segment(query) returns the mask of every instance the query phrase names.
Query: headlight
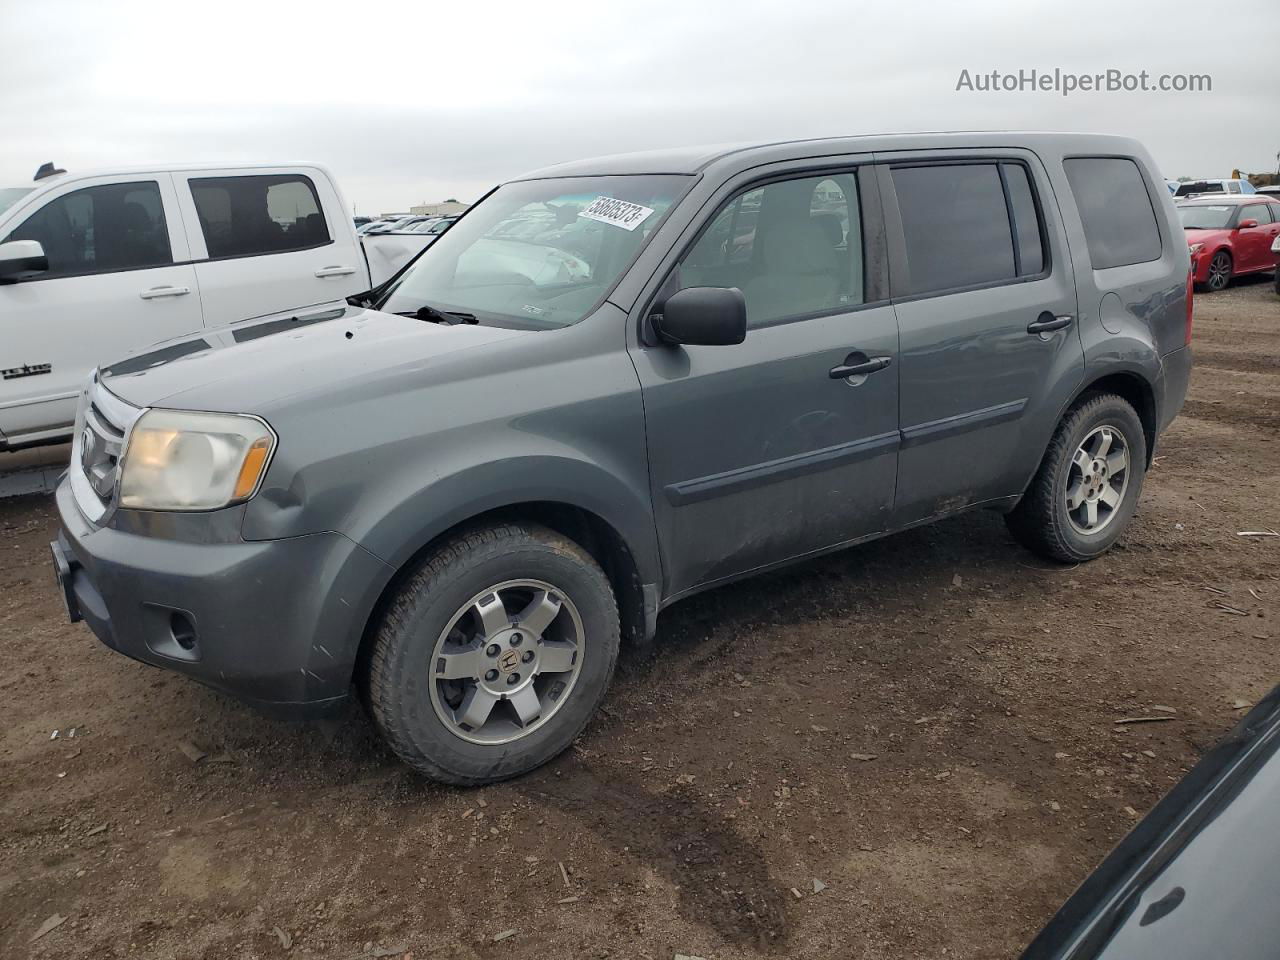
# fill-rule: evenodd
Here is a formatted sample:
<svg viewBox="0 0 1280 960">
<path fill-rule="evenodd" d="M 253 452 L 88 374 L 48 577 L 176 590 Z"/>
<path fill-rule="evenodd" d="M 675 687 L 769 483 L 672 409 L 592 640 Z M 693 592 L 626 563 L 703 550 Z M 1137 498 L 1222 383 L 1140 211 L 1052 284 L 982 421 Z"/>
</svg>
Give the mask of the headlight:
<svg viewBox="0 0 1280 960">
<path fill-rule="evenodd" d="M 275 445 L 275 435 L 263 421 L 247 416 L 154 409 L 142 414 L 130 433 L 122 467 L 120 505 L 126 508 L 153 510 L 212 510 L 249 499 L 257 490 Z"/>
<path fill-rule="evenodd" d="M 1203 250 L 1204 244 L 1200 242 L 1189 244 L 1189 251 L 1191 256 L 1196 256 Z"/>
</svg>

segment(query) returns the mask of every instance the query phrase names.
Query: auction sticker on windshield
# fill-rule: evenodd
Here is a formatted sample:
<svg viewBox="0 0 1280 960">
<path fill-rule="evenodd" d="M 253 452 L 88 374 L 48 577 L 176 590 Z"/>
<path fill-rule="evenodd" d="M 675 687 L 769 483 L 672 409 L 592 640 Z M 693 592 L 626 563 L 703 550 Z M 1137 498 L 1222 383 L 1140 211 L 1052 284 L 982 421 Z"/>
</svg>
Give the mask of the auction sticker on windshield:
<svg viewBox="0 0 1280 960">
<path fill-rule="evenodd" d="M 618 226 L 629 231 L 633 230 L 653 213 L 654 209 L 637 204 L 600 195 L 586 209 L 580 212 L 578 216 Z"/>
</svg>

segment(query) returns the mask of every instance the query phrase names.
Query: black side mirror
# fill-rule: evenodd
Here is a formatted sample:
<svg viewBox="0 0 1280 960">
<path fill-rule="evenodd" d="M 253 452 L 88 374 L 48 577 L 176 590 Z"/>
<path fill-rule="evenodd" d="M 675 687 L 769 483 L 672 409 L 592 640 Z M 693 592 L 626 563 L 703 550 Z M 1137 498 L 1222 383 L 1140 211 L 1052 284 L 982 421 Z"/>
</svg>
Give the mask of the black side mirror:
<svg viewBox="0 0 1280 960">
<path fill-rule="evenodd" d="M 658 335 L 667 342 L 691 345 L 730 345 L 745 342 L 747 318 L 745 298 L 739 288 L 691 287 L 676 292 L 666 300 L 661 312 L 652 317 L 653 326 Z"/>
<path fill-rule="evenodd" d="M 48 271 L 49 266 L 47 257 L 39 241 L 19 240 L 0 244 L 0 283 L 11 283 L 32 278 Z"/>
</svg>

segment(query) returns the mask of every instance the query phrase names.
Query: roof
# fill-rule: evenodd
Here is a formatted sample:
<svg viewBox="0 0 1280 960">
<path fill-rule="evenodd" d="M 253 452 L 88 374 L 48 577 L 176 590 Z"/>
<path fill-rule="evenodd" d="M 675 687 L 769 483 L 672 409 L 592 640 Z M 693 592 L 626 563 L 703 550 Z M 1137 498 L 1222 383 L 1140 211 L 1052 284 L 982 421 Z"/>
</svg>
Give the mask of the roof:
<svg viewBox="0 0 1280 960">
<path fill-rule="evenodd" d="M 946 148 L 1034 147 L 1052 144 L 1065 150 L 1119 150 L 1125 152 L 1141 148 L 1129 138 L 1091 134 L 1017 131 L 955 131 L 895 134 L 875 134 L 796 140 L 710 144 L 610 155 L 558 164 L 532 171 L 514 179 L 523 180 L 557 177 L 666 174 L 695 175 L 720 164 L 746 168 L 769 162 L 808 157 L 835 156 L 864 152 Z"/>
<path fill-rule="evenodd" d="M 1215 193 L 1211 194 L 1196 194 L 1173 198 L 1176 205 L 1214 205 L 1233 204 L 1237 205 L 1260 200 L 1273 199 L 1272 195 L 1264 194 L 1228 194 Z"/>
</svg>

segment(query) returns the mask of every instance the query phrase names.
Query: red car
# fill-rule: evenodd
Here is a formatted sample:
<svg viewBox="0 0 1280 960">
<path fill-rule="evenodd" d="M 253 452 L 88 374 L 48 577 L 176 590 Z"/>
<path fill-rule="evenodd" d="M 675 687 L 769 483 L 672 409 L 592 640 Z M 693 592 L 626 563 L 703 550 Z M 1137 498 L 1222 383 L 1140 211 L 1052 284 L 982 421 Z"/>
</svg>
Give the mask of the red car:
<svg viewBox="0 0 1280 960">
<path fill-rule="evenodd" d="M 1276 269 L 1276 260 L 1271 250 L 1272 244 L 1280 233 L 1280 200 L 1254 195 L 1205 197 L 1177 202 L 1177 208 L 1191 252 L 1194 282 L 1213 291 L 1223 290 L 1233 277 L 1256 272 L 1270 272 Z"/>
</svg>

